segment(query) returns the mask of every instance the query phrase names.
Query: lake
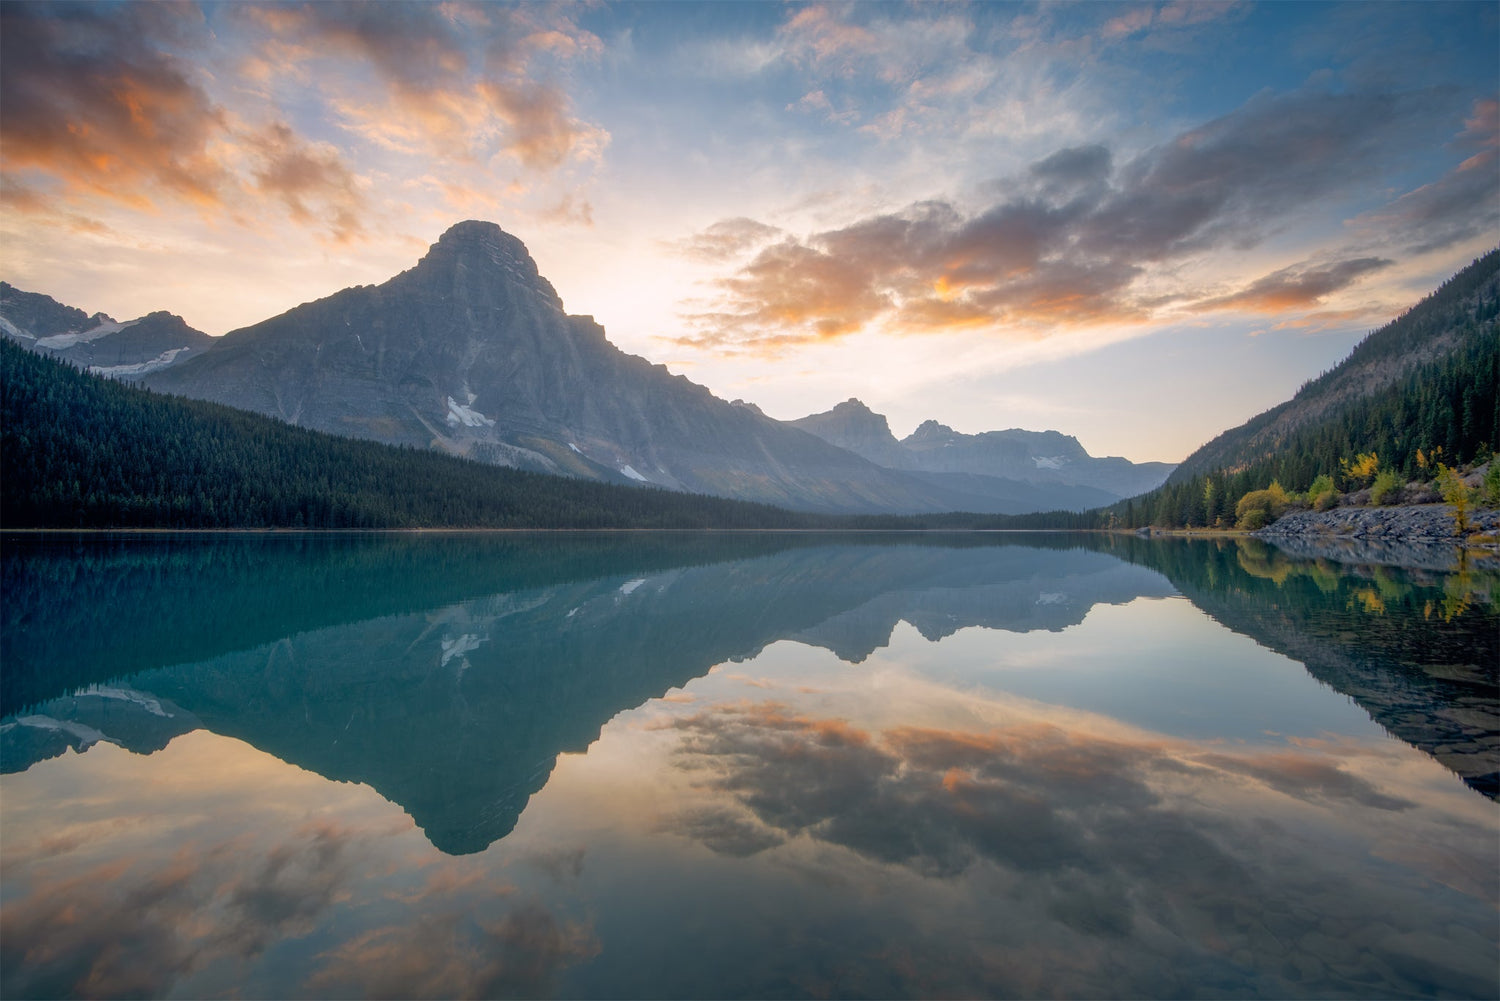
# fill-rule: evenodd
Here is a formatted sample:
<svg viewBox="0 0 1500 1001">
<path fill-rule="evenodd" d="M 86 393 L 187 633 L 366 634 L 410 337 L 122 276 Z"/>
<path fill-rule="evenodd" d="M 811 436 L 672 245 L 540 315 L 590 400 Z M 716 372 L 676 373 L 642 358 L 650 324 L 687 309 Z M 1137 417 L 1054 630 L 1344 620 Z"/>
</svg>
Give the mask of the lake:
<svg viewBox="0 0 1500 1001">
<path fill-rule="evenodd" d="M 0 992 L 6 997 L 1494 997 L 1500 994 L 1500 620 L 1496 574 L 1299 560 L 1255 541 L 1057 535 L 629 534 L 14 536 L 4 538 L 0 756 Z"/>
</svg>

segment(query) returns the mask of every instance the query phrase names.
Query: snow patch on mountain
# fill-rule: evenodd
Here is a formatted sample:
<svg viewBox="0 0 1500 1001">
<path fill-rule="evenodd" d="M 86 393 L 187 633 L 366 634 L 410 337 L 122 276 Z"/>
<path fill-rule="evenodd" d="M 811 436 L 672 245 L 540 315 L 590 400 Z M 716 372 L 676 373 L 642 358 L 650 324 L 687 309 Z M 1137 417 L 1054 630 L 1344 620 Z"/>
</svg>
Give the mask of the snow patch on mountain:
<svg viewBox="0 0 1500 1001">
<path fill-rule="evenodd" d="M 441 642 L 442 654 L 440 666 L 446 666 L 454 657 L 461 657 L 481 646 L 485 639 L 473 634 L 465 634 L 457 639 L 446 639 Z"/>
<path fill-rule="evenodd" d="M 96 729 L 75 721 L 61 720 L 46 715 L 31 715 L 15 719 L 14 724 L 27 727 L 64 733 L 73 737 L 80 742 L 80 750 L 85 750 L 96 743 L 103 742 L 118 744 L 119 742 Z"/>
<path fill-rule="evenodd" d="M 86 330 L 54 335 L 38 339 L 36 343 L 38 347 L 54 350 L 60 350 L 72 347 L 77 344 L 90 342 L 120 331 L 137 321 L 124 322 L 106 321 Z"/>
<path fill-rule="evenodd" d="M 449 412 L 446 418 L 448 424 L 455 427 L 461 425 L 469 427 L 491 427 L 495 426 L 496 421 L 465 405 L 459 403 L 450 395 L 446 400 Z"/>
<path fill-rule="evenodd" d="M 647 478 L 637 471 L 630 465 L 621 466 L 620 472 L 631 479 L 641 482 L 650 482 Z"/>
<path fill-rule="evenodd" d="M 1060 456 L 1045 457 L 1039 456 L 1033 456 L 1032 460 L 1037 469 L 1042 469 L 1057 470 L 1062 469 L 1068 460 L 1064 457 Z"/>
<path fill-rule="evenodd" d="M 167 350 L 154 358 L 139 363 L 110 366 L 89 366 L 88 372 L 108 377 L 143 375 L 163 369 L 171 365 L 179 355 L 192 349 L 186 346 Z"/>
<path fill-rule="evenodd" d="M 164 718 L 170 718 L 172 714 L 168 713 L 162 706 L 159 700 L 147 694 L 130 689 L 98 686 L 90 686 L 81 694 L 90 694 L 103 698 L 131 703 L 141 706 L 147 713 Z"/>
<path fill-rule="evenodd" d="M 36 339 L 34 335 L 21 329 L 4 317 L 0 315 L 0 331 L 14 338 L 26 340 L 35 341 Z"/>
</svg>

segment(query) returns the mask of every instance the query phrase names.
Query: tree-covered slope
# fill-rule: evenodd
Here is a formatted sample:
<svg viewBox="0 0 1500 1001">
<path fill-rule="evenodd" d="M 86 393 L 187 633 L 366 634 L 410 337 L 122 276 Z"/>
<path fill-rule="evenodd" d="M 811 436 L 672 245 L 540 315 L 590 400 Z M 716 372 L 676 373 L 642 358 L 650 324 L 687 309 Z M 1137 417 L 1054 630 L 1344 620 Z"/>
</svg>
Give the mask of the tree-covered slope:
<svg viewBox="0 0 1500 1001">
<path fill-rule="evenodd" d="M 1495 369 L 1500 310 L 1500 252 L 1499 248 L 1478 259 L 1400 317 L 1366 337 L 1341 364 L 1304 385 L 1293 398 L 1214 438 L 1179 465 L 1168 481 L 1176 484 L 1215 470 L 1239 471 L 1268 460 L 1307 455 L 1322 446 L 1343 443 L 1363 451 L 1378 450 L 1384 467 L 1411 468 L 1418 447 L 1428 453 L 1441 444 L 1447 454 L 1471 457 L 1481 442 L 1494 440 L 1496 429 Z"/>
<path fill-rule="evenodd" d="M 1398 482 L 1432 479 L 1441 464 L 1456 467 L 1482 460 L 1500 450 L 1500 253 L 1499 249 L 1474 262 L 1401 317 L 1365 338 L 1343 363 L 1304 386 L 1293 399 L 1216 438 L 1186 460 L 1161 488 L 1098 513 L 1099 525 L 1189 527 L 1236 524 L 1239 499 L 1277 483 L 1290 493 L 1305 492 L 1323 476 L 1322 488 L 1350 490 L 1369 485 L 1377 469 Z"/>
<path fill-rule="evenodd" d="M 816 519 L 767 506 L 654 489 L 622 487 L 495 467 L 432 452 L 353 440 L 303 429 L 221 405 L 161 395 L 97 377 L 0 340 L 0 522 L 6 527 L 305 527 L 348 528 L 439 526 L 567 528 L 702 527 L 762 528 L 807 526 Z"/>
</svg>

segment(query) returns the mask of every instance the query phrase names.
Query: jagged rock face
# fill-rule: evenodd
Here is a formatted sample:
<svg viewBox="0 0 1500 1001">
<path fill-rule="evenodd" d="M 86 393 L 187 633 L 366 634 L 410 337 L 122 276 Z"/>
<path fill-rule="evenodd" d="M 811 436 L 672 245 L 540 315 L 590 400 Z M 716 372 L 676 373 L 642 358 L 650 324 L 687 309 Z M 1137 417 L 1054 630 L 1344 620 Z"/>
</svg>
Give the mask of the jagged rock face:
<svg viewBox="0 0 1500 1001">
<path fill-rule="evenodd" d="M 436 447 L 483 461 L 620 482 L 636 482 L 817 510 L 846 511 L 935 511 L 952 507 L 940 493 L 762 415 L 754 408 L 733 406 L 680 376 L 615 348 L 590 316 L 567 316 L 555 289 L 541 276 L 522 243 L 492 224 L 470 221 L 451 227 L 416 266 L 379 286 L 352 288 L 227 335 L 201 357 L 146 380 L 154 388 L 262 412 L 305 427 L 393 443 Z"/>
<path fill-rule="evenodd" d="M 99 374 L 132 380 L 187 360 L 213 343 L 212 337 L 187 325 L 181 317 L 159 311 L 123 324 L 100 312 L 91 316 L 78 308 L 63 305 L 44 295 L 22 291 L 0 281 L 0 332 L 36 352 L 58 357 Z"/>
<path fill-rule="evenodd" d="M 891 432 L 886 417 L 873 412 L 860 400 L 853 397 L 828 411 L 788 422 L 831 443 L 860 455 L 880 465 L 895 469 L 917 468 L 913 458 Z"/>
<path fill-rule="evenodd" d="M 885 417 L 874 413 L 860 401 L 852 399 L 826 411 L 790 423 L 888 468 L 953 476 L 997 478 L 1007 482 L 1053 487 L 1077 487 L 1098 493 L 1072 493 L 1055 489 L 1050 495 L 1052 507 L 1079 508 L 1103 504 L 1150 490 L 1162 483 L 1174 467 L 1164 463 L 1134 463 L 1118 457 L 1096 458 L 1089 455 L 1076 438 L 1053 431 L 1038 432 L 1015 429 L 967 435 L 931 419 L 923 423 L 908 437 L 899 441 L 892 435 Z M 985 486 L 969 478 L 970 490 Z"/>
</svg>

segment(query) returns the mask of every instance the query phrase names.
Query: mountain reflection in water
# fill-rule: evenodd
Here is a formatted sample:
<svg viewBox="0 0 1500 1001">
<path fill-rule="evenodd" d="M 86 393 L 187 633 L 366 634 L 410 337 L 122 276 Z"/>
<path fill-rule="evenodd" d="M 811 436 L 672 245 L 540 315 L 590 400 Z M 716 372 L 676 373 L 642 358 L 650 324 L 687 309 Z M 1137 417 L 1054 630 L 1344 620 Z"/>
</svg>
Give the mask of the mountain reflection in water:
<svg viewBox="0 0 1500 1001">
<path fill-rule="evenodd" d="M 209 994 L 233 983 L 256 995 L 511 996 L 1093 995 L 1492 995 L 1496 994 L 1496 810 L 1432 761 L 1495 797 L 1499 644 L 1492 577 L 1296 561 L 1258 543 L 1070 536 L 548 535 L 6 538 L 3 646 L 3 994 Z"/>
</svg>

